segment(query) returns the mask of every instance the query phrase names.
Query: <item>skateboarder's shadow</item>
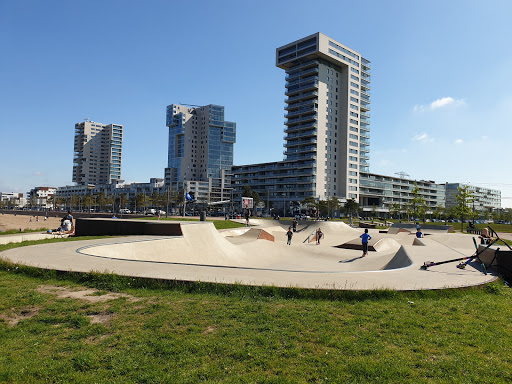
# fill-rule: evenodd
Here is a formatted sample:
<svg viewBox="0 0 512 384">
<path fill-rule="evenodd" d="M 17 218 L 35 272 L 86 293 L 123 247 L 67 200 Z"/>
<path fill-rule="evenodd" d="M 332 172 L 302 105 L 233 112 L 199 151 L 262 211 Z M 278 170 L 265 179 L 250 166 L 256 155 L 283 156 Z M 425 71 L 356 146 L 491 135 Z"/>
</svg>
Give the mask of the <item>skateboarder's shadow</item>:
<svg viewBox="0 0 512 384">
<path fill-rule="evenodd" d="M 352 262 L 356 260 L 361 259 L 364 257 L 362 256 L 358 256 L 360 257 L 351 258 L 353 259 L 344 260 L 340 260 L 339 263 L 347 263 Z"/>
</svg>

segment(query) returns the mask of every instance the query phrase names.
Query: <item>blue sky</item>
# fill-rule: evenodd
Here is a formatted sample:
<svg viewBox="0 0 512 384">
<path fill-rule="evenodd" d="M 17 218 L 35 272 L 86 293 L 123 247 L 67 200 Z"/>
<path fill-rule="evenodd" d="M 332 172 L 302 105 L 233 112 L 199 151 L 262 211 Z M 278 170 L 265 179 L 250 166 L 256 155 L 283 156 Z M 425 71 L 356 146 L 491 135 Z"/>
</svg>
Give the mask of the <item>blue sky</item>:
<svg viewBox="0 0 512 384">
<path fill-rule="evenodd" d="M 403 170 L 413 179 L 472 183 L 502 190 L 504 207 L 512 207 L 512 184 L 508 152 L 512 139 L 512 54 L 510 49 L 512 2 L 508 1 L 302 1 L 206 1 L 184 2 L 158 1 L 0 1 L 0 192 L 25 192 L 35 186 L 71 185 L 74 125 L 86 118 L 106 124 L 117 123 L 124 125 L 122 178 L 128 181 L 147 181 L 151 177 L 163 177 L 167 159 L 167 129 L 165 125 L 165 106 L 174 103 L 225 105 L 226 120 L 237 122 L 234 164 L 243 164 L 282 160 L 284 116 L 284 71 L 275 67 L 275 48 L 319 31 L 354 49 L 372 62 L 370 171 L 390 176 Z"/>
</svg>

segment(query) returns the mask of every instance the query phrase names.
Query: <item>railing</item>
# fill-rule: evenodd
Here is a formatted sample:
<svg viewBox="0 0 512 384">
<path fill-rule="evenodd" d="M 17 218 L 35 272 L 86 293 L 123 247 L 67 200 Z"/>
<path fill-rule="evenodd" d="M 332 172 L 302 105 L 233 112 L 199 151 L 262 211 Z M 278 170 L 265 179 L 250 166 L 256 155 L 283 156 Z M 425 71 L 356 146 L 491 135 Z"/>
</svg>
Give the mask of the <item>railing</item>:
<svg viewBox="0 0 512 384">
<path fill-rule="evenodd" d="M 286 107 L 285 109 L 291 109 L 300 108 L 304 106 L 309 106 L 313 107 L 314 101 L 313 99 L 312 99 L 305 102 L 295 104 L 291 104 Z"/>
<path fill-rule="evenodd" d="M 313 96 L 318 96 L 318 92 L 316 91 L 312 91 L 314 92 L 310 92 L 295 96 L 289 97 L 286 99 L 285 100 L 286 103 L 288 103 L 291 101 L 298 100 L 306 97 Z"/>
<path fill-rule="evenodd" d="M 467 233 L 473 234 L 481 236 L 482 235 L 482 231 L 481 229 L 468 227 L 466 230 Z"/>
</svg>

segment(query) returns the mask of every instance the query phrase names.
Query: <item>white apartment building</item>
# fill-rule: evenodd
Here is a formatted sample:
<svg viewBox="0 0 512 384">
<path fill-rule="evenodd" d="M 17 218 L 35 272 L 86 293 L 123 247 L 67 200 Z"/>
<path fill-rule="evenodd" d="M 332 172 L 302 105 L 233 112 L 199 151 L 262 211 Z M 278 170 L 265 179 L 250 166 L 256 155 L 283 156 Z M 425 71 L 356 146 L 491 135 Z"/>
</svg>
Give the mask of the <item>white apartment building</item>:
<svg viewBox="0 0 512 384">
<path fill-rule="evenodd" d="M 286 206 L 291 201 L 301 201 L 308 197 L 325 200 L 334 197 L 343 200 L 349 198 L 359 201 L 359 186 L 360 172 L 369 172 L 369 146 L 370 62 L 359 53 L 322 33 L 317 33 L 277 48 L 276 53 L 276 66 L 286 71 L 285 100 L 284 161 L 280 162 L 233 166 L 235 198 L 240 198 L 244 185 L 248 185 L 278 207 Z"/>
<path fill-rule="evenodd" d="M 42 209 L 49 209 L 53 207 L 53 203 L 50 198 L 56 194 L 57 188 L 53 187 L 36 187 L 32 189 L 27 193 L 27 199 L 29 204 L 38 206 Z"/>
<path fill-rule="evenodd" d="M 462 183 L 446 183 L 446 207 L 449 208 L 459 205 L 456 199 L 459 187 L 468 187 L 468 191 L 473 195 L 473 201 L 469 204 L 475 212 L 488 212 L 492 214 L 493 210 L 501 208 L 501 191 Z"/>
<path fill-rule="evenodd" d="M 74 154 L 73 163 L 73 174 L 72 181 L 78 185 L 99 184 L 109 184 L 116 180 L 120 180 L 121 176 L 122 148 L 123 125 L 113 124 L 105 125 L 87 119 L 83 122 L 75 124 Z"/>
<path fill-rule="evenodd" d="M 370 62 L 362 57 L 360 53 L 321 33 L 312 35 L 276 49 L 276 65 L 286 71 L 286 97 L 285 161 L 294 161 L 315 159 L 315 166 L 310 168 L 313 181 L 311 187 L 313 196 L 325 199 L 333 196 L 358 200 L 359 172 L 369 172 L 369 140 Z"/>
</svg>

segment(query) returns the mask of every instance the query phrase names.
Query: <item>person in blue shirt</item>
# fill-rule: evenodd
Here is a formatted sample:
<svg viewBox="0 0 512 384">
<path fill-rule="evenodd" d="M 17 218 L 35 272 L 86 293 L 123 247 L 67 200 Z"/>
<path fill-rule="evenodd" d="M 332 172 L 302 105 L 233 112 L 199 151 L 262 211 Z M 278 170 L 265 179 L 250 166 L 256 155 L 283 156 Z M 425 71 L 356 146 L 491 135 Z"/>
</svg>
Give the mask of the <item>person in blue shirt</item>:
<svg viewBox="0 0 512 384">
<path fill-rule="evenodd" d="M 423 237 L 423 233 L 421 232 L 421 228 L 417 228 L 416 236 L 417 238 L 421 238 Z"/>
<path fill-rule="evenodd" d="M 367 256 L 368 252 L 368 242 L 371 238 L 371 237 L 368 233 L 368 229 L 365 229 L 365 233 L 363 233 L 360 237 L 362 240 L 363 253 L 362 257 L 363 257 Z"/>
</svg>

